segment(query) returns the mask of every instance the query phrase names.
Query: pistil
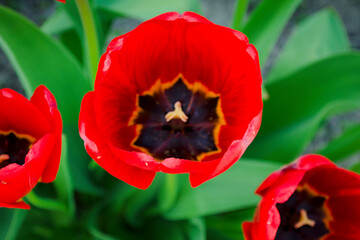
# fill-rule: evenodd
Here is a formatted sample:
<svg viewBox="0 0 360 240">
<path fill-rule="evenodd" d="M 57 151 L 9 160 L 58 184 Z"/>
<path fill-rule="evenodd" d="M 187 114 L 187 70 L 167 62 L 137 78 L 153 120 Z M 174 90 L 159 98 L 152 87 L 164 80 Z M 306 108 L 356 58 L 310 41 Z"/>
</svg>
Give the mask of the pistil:
<svg viewBox="0 0 360 240">
<path fill-rule="evenodd" d="M 316 223 L 315 221 L 308 218 L 306 210 L 302 209 L 300 211 L 300 218 L 299 220 L 294 226 L 295 229 L 301 228 L 303 226 L 308 225 L 312 227 L 314 227 Z"/>
<path fill-rule="evenodd" d="M 187 122 L 188 118 L 188 117 L 183 111 L 181 107 L 181 103 L 182 102 L 178 101 L 174 104 L 174 111 L 172 111 L 168 112 L 165 116 L 166 121 L 168 122 L 172 120 L 173 119 L 179 119 L 184 122 Z"/>
</svg>

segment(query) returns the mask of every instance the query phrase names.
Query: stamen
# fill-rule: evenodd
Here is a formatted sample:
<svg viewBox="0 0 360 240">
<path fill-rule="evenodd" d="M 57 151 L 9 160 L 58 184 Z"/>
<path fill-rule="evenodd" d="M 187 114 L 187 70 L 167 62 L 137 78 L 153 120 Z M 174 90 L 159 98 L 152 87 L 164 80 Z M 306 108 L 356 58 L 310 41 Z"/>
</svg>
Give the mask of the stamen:
<svg viewBox="0 0 360 240">
<path fill-rule="evenodd" d="M 168 112 L 165 116 L 166 121 L 168 122 L 173 119 L 177 118 L 184 122 L 187 122 L 188 118 L 184 112 L 183 111 L 181 107 L 181 103 L 182 102 L 178 101 L 174 104 L 174 111 L 172 111 Z"/>
<path fill-rule="evenodd" d="M 314 227 L 316 223 L 315 221 L 308 218 L 306 210 L 302 209 L 300 211 L 300 218 L 299 220 L 294 226 L 295 229 L 301 228 L 303 226 L 308 225 L 312 227 Z"/>
<path fill-rule="evenodd" d="M 0 154 L 0 163 L 4 161 L 9 159 L 10 158 L 8 154 Z"/>
</svg>

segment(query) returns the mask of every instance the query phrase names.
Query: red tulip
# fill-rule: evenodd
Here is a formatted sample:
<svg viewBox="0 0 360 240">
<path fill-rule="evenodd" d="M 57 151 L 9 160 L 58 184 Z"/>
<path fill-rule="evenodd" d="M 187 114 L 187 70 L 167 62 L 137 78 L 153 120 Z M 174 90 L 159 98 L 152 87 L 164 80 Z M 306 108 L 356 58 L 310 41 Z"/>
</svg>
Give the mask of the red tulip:
<svg viewBox="0 0 360 240">
<path fill-rule="evenodd" d="M 56 102 L 50 91 L 45 86 L 39 86 L 35 91 L 30 101 L 18 93 L 10 89 L 1 89 L 0 92 L 0 194 L 0 207 L 17 208 L 29 209 L 30 207 L 22 199 L 26 194 L 32 190 L 39 181 L 46 183 L 52 182 L 56 177 L 59 166 L 61 150 L 61 143 L 62 123 L 60 114 L 57 108 Z"/>
<path fill-rule="evenodd" d="M 189 12 L 182 14 L 172 12 L 161 15 L 143 23 L 134 30 L 111 41 L 106 52 L 101 58 L 95 82 L 95 90 L 86 94 L 82 103 L 79 122 L 80 134 L 84 141 L 87 152 L 96 162 L 112 175 L 138 188 L 145 189 L 150 185 L 156 173 L 160 171 L 168 173 L 189 173 L 191 185 L 195 187 L 225 171 L 240 158 L 257 133 L 260 126 L 262 111 L 261 86 L 262 81 L 259 67 L 257 51 L 253 45 L 249 44 L 245 35 L 240 32 L 214 24 L 199 15 Z"/>
<path fill-rule="evenodd" d="M 326 158 L 319 155 L 307 155 L 300 158 L 293 163 L 274 173 L 269 176 L 255 192 L 263 198 L 259 204 L 254 217 L 253 222 L 244 222 L 243 227 L 246 240 L 317 240 L 352 240 L 359 239 L 360 233 L 360 175 L 354 173 L 344 169 L 339 168 Z"/>
<path fill-rule="evenodd" d="M 63 3 L 66 3 L 66 0 L 56 0 Z"/>
</svg>

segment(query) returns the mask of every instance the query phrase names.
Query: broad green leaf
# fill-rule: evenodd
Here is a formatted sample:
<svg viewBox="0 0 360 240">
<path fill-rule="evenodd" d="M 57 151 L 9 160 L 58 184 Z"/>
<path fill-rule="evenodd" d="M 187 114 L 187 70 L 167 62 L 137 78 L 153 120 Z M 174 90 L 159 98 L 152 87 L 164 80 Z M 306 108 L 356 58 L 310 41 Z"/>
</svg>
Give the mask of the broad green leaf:
<svg viewBox="0 0 360 240">
<path fill-rule="evenodd" d="M 64 8 L 57 8 L 55 12 L 45 21 L 41 27 L 42 31 L 49 35 L 55 35 L 69 30 L 73 28 L 73 23 L 71 19 L 67 13 Z"/>
<path fill-rule="evenodd" d="M 42 84 L 46 85 L 55 96 L 61 113 L 64 125 L 64 131 L 68 137 L 69 145 L 73 147 L 69 151 L 69 162 L 71 165 L 71 173 L 75 185 L 78 190 L 87 191 L 92 189 L 87 173 L 87 167 L 88 161 L 83 149 L 83 143 L 78 134 L 78 129 L 77 125 L 81 100 L 84 94 L 91 89 L 90 81 L 84 74 L 77 60 L 61 45 L 39 30 L 38 28 L 25 18 L 14 12 L 4 7 L 0 6 L 0 46 L 4 51 L 8 57 L 18 75 L 27 95 L 31 96 L 33 91 L 38 85 Z"/>
<path fill-rule="evenodd" d="M 250 221 L 253 217 L 254 212 L 255 210 L 255 206 L 249 208 L 240 210 L 219 215 L 214 215 L 206 217 L 206 225 L 209 230 L 216 231 L 219 233 L 216 233 L 226 239 L 237 240 L 244 240 L 242 228 L 242 223 L 245 221 Z"/>
<path fill-rule="evenodd" d="M 95 6 L 100 9 L 110 12 L 117 15 L 131 17 L 143 20 L 147 20 L 165 12 L 175 11 L 181 13 L 185 11 L 191 11 L 200 13 L 201 9 L 199 0 L 184 0 L 180 1 L 176 0 L 154 0 L 150 1 L 146 0 L 124 0 L 120 1 L 116 0 L 95 0 Z"/>
<path fill-rule="evenodd" d="M 278 169 L 281 165 L 278 163 L 255 160 L 254 159 L 250 160 L 240 159 L 237 163 L 224 173 L 212 179 L 196 188 L 192 188 L 188 185 L 183 191 L 174 207 L 167 212 L 165 216 L 170 219 L 185 219 L 230 211 L 256 205 L 259 199 L 254 193 L 256 189 L 265 178 L 272 172 Z"/>
<path fill-rule="evenodd" d="M 286 75 L 288 75 L 297 70 L 307 65 L 336 54 L 350 50 L 350 46 L 345 29 L 337 13 L 332 9 L 325 9 L 307 18 L 298 25 L 287 41 L 274 64 L 272 69 L 267 77 L 267 81 L 275 81 Z"/>
<path fill-rule="evenodd" d="M 263 0 L 255 9 L 250 16 L 249 20 L 243 29 L 242 29 L 249 39 L 250 43 L 254 44 L 259 53 L 259 57 L 261 65 L 265 65 L 267 59 L 275 45 L 286 24 L 294 12 L 301 2 L 301 0 L 277 0 L 276 3 L 272 0 Z"/>
<path fill-rule="evenodd" d="M 356 125 L 348 128 L 338 137 L 329 142 L 326 146 L 318 151 L 318 153 L 323 155 L 327 157 L 333 161 L 338 161 L 343 159 L 357 152 L 360 152 L 360 124 Z"/>
<path fill-rule="evenodd" d="M 269 100 L 264 103 L 262 125 L 258 134 L 254 141 L 249 147 L 246 152 L 246 156 L 289 162 L 298 157 L 314 136 L 321 122 L 328 117 L 334 114 L 349 111 L 360 107 L 360 54 L 354 52 L 340 55 L 321 61 L 279 81 L 274 82 L 266 85 L 269 95 Z"/>
<path fill-rule="evenodd" d="M 84 75 L 78 63 L 71 54 L 68 53 L 66 49 L 41 32 L 36 26 L 23 17 L 8 9 L 0 6 L 0 45 L 8 57 L 16 71 L 19 77 L 27 95 L 31 96 L 33 91 L 38 85 L 43 84 L 47 86 L 55 96 L 65 124 L 70 123 L 77 122 L 81 99 L 86 92 L 90 90 L 90 82 Z"/>
<path fill-rule="evenodd" d="M 9 240 L 15 240 L 20 229 L 24 219 L 27 213 L 27 210 L 18 209 L 14 209 L 0 208 L 1 223 L 0 226 L 0 239 Z"/>
</svg>

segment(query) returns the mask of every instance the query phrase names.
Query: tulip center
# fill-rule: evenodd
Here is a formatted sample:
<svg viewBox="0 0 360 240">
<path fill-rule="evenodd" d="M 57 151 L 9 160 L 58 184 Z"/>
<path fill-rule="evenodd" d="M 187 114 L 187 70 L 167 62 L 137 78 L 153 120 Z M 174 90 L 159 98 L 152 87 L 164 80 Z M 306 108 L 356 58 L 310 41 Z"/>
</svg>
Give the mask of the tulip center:
<svg viewBox="0 0 360 240">
<path fill-rule="evenodd" d="M 25 162 L 25 157 L 30 149 L 35 140 L 32 136 L 22 134 L 18 134 L 12 131 L 6 132 L 0 132 L 0 169 L 5 167 L 10 164 L 15 163 L 22 166 Z"/>
<path fill-rule="evenodd" d="M 153 156 L 156 160 L 161 160 L 172 157 L 191 160 L 200 161 L 205 157 L 220 152 L 220 148 L 218 142 L 220 127 L 225 124 L 220 102 L 220 95 L 210 91 L 199 82 L 189 84 L 181 75 L 174 80 L 168 83 L 162 83 L 158 80 L 151 89 L 142 94 L 137 96 L 137 108 L 134 112 L 129 122 L 130 126 L 134 125 L 137 126 L 137 134 L 131 145 L 136 148 Z"/>
<path fill-rule="evenodd" d="M 297 239 L 318 240 L 327 235 L 329 232 L 326 221 L 330 218 L 325 206 L 326 197 L 315 194 L 309 189 L 303 187 L 299 187 L 286 202 L 275 204 L 279 212 L 281 220 L 280 225 L 276 234 L 275 240 L 293 240 Z"/>
</svg>

